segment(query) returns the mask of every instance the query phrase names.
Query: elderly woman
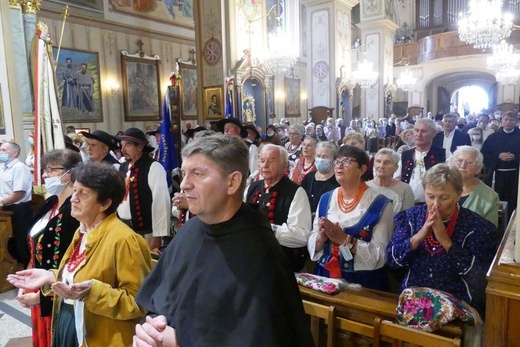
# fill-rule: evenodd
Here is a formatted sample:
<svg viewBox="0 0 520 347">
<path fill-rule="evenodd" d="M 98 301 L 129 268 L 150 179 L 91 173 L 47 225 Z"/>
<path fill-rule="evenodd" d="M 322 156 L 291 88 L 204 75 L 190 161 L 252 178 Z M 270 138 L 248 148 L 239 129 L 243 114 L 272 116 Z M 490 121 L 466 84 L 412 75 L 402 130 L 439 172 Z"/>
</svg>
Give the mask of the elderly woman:
<svg viewBox="0 0 520 347">
<path fill-rule="evenodd" d="M 8 281 L 19 288 L 52 290 L 54 294 L 53 347 L 81 346 L 131 346 L 134 328 L 145 312 L 136 304 L 135 295 L 151 267 L 150 251 L 146 241 L 117 218 L 115 211 L 125 195 L 125 184 L 123 176 L 112 167 L 101 163 L 88 163 L 73 170 L 73 187 L 71 215 L 79 221 L 80 225 L 57 270 L 32 269 L 18 272 L 8 276 Z"/>
<path fill-rule="evenodd" d="M 72 184 L 70 171 L 82 161 L 78 153 L 67 149 L 50 151 L 42 159 L 43 175 L 46 191 L 50 196 L 36 215 L 29 233 L 29 242 L 31 253 L 29 268 L 46 269 L 44 270 L 57 269 L 64 254 L 71 242 L 75 231 L 79 227 L 79 222 L 71 216 L 71 206 Z M 51 347 L 51 333 L 52 301 L 50 297 L 43 296 L 38 290 L 28 291 L 20 289 L 17 299 L 24 307 L 31 307 L 31 320 L 33 331 L 33 346 L 44 347 Z"/>
<path fill-rule="evenodd" d="M 413 141 L 413 129 L 406 129 L 401 132 L 399 136 L 399 140 L 397 143 L 395 149 L 396 147 L 397 152 L 399 155 L 404 151 L 408 150 L 412 148 L 414 144 Z"/>
<path fill-rule="evenodd" d="M 303 126 L 299 125 L 290 125 L 289 128 L 288 135 L 289 141 L 284 145 L 289 154 L 289 161 L 295 162 L 300 156 L 302 149 L 302 138 L 304 134 L 304 130 Z"/>
<path fill-rule="evenodd" d="M 480 151 L 471 146 L 459 146 L 449 159 L 449 163 L 454 167 L 458 169 L 462 176 L 463 184 L 463 189 L 459 204 L 464 207 L 477 213 L 484 218 L 488 220 L 496 226 L 498 226 L 498 217 L 499 197 L 497 193 L 477 178 L 475 177 L 481 170 L 483 166 L 483 156 Z"/>
<path fill-rule="evenodd" d="M 336 159 L 338 153 L 338 149 L 336 145 L 329 141 L 322 141 L 317 144 L 315 164 L 317 171 L 308 173 L 302 181 L 301 186 L 306 192 L 310 203 L 312 213 L 315 214 L 321 196 L 325 193 L 338 187 L 339 186 L 334 175 L 334 171 L 332 162 Z"/>
<path fill-rule="evenodd" d="M 373 180 L 367 182 L 367 185 L 379 193 L 384 195 L 392 201 L 393 205 L 394 214 L 396 214 L 415 205 L 415 202 L 413 192 L 409 185 L 393 178 L 394 173 L 397 171 L 399 164 L 400 156 L 394 151 L 387 148 L 383 148 L 378 151 L 374 157 L 374 172 L 375 176 Z"/>
<path fill-rule="evenodd" d="M 386 247 L 391 237 L 393 230 L 393 214 L 392 207 L 387 198 L 368 187 L 361 177 L 367 169 L 368 157 L 364 151 L 356 147 L 350 146 L 342 146 L 339 150 L 338 158 L 333 162 L 336 179 L 341 186 L 325 194 L 321 198 L 318 207 L 318 215 L 314 220 L 313 229 L 308 241 L 308 249 L 311 259 L 317 261 L 317 271 L 318 275 L 334 278 L 343 278 L 349 282 L 360 284 L 365 287 L 381 290 L 389 290 L 388 276 L 384 268 Z"/>
<path fill-rule="evenodd" d="M 347 145 L 356 147 L 364 151 L 366 148 L 366 144 L 365 140 L 361 134 L 357 132 L 351 132 L 346 135 L 343 139 L 343 145 Z M 371 158 L 369 157 L 368 167 L 362 178 L 365 182 L 373 179 L 373 166 L 374 162 L 373 157 Z"/>
<path fill-rule="evenodd" d="M 317 139 L 314 135 L 312 136 L 306 136 L 302 144 L 302 152 L 300 158 L 297 159 L 293 168 L 289 176 L 291 180 L 300 185 L 301 185 L 303 179 L 308 173 L 317 171 L 315 164 L 315 159 L 316 151 Z"/>
<path fill-rule="evenodd" d="M 482 316 L 485 310 L 485 301 L 486 273 L 495 253 L 496 237 L 495 226 L 474 212 L 457 205 L 463 190 L 463 180 L 459 171 L 447 164 L 437 164 L 426 172 L 422 180 L 427 203 L 406 210 L 395 216 L 395 230 L 387 249 L 387 264 L 394 269 L 402 269 L 407 271 L 400 289 L 412 286 L 428 287 L 448 292 L 475 307 Z"/>
</svg>

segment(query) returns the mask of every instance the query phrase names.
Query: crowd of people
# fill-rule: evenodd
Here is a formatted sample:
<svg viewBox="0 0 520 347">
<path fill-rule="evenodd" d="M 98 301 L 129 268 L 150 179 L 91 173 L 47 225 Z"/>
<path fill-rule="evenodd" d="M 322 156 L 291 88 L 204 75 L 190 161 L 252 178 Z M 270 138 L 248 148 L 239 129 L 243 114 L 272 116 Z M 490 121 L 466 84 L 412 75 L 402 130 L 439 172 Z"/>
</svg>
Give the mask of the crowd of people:
<svg viewBox="0 0 520 347">
<path fill-rule="evenodd" d="M 520 142 L 516 112 L 463 119 L 456 113 L 445 114 L 439 124 L 432 115 L 410 119 L 353 120 L 347 128 L 341 119 L 328 119 L 322 124 L 291 125 L 287 118 L 264 129 L 229 118 L 214 124 L 220 133 L 209 130 L 210 126 L 188 128 L 183 137 L 180 190 L 169 193 L 166 171 L 157 160 L 157 130 L 130 128 L 113 136 L 101 130 L 77 134 L 71 128 L 66 141 L 68 149 L 50 151 L 42 159 L 43 177 L 49 197 L 33 219 L 30 204 L 32 177 L 29 167 L 19 160 L 20 147 L 11 141 L 0 146 L 0 206 L 13 212 L 13 238 L 9 251 L 27 269 L 8 276 L 8 280 L 20 289 L 17 300 L 31 309 L 34 346 L 81 346 L 85 345 L 146 346 L 167 342 L 164 346 L 217 345 L 313 345 L 293 273 L 308 272 L 383 291 L 400 290 L 414 285 L 445 290 L 474 307 L 483 318 L 485 314 L 485 276 L 499 242 L 498 200 L 507 201 L 511 212 L 516 206 Z M 150 251 L 161 247 L 171 232 L 171 216 L 179 220 L 176 233 L 152 270 Z M 371 148 L 371 138 L 401 136 L 396 148 Z M 485 183 L 478 178 L 484 166 L 488 169 Z M 393 288 L 391 278 L 399 278 L 399 288 Z M 491 120 L 499 119 L 501 127 L 491 127 Z"/>
</svg>

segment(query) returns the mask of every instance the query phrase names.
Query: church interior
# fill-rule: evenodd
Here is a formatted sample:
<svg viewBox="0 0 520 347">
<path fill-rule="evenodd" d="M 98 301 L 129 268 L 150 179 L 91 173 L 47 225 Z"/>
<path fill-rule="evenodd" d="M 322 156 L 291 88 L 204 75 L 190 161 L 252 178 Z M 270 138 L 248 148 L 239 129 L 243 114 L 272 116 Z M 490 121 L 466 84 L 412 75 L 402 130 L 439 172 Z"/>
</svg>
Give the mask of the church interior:
<svg viewBox="0 0 520 347">
<path fill-rule="evenodd" d="M 54 58 L 63 129 L 72 124 L 77 130 L 103 130 L 111 134 L 132 127 L 143 129 L 156 126 L 161 119 L 163 103 L 171 85 L 179 85 L 178 121 L 174 125 L 183 131 L 189 122 L 193 127 L 228 116 L 266 128 L 286 117 L 292 124 L 319 123 L 330 117 L 342 120 L 348 125 L 351 120 L 366 118 L 375 120 L 395 114 L 399 117 L 456 112 L 460 114 L 501 111 L 520 111 L 520 58 L 512 67 L 506 57 L 515 53 L 520 41 L 520 5 L 518 1 L 503 0 L 501 10 L 514 16 L 505 51 L 495 52 L 487 42 L 467 43 L 485 34 L 470 26 L 464 42 L 458 23 L 470 6 L 470 0 L 75 0 L 10 0 L 0 2 L 0 141 L 14 140 L 28 147 L 24 140 L 35 127 L 34 109 L 38 107 L 33 84 L 36 73 L 35 43 L 42 30 L 48 33 L 48 48 Z M 520 302 L 520 267 L 515 261 L 514 231 L 520 228 L 512 218 L 489 272 L 487 292 L 486 346 L 512 346 L 517 345 Z M 333 298 L 303 290 L 303 299 L 326 308 L 336 306 L 336 312 L 322 313 L 322 325 L 314 324 L 317 331 L 327 320 L 328 337 L 335 330 L 340 331 L 336 345 L 366 345 L 375 330 L 374 318 L 388 319 L 395 314 L 395 295 L 353 292 Z M 28 311 L 17 305 L 13 297 L 0 297 L 0 345 L 7 345 L 11 339 L 30 335 Z M 90 93 L 86 104 L 65 103 L 67 69 L 82 70 Z M 452 324 L 442 329 L 445 339 L 460 338 L 462 325 Z M 334 341 L 322 341 L 324 345 L 331 346 Z"/>
</svg>

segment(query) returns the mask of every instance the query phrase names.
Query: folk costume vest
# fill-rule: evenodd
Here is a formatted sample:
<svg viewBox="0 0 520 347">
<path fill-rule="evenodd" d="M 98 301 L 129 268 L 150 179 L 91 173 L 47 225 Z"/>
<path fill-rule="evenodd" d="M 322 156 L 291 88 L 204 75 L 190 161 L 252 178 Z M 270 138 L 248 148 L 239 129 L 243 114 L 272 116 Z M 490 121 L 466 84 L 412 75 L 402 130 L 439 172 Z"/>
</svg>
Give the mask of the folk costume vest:
<svg viewBox="0 0 520 347">
<path fill-rule="evenodd" d="M 146 154 L 143 154 L 131 168 L 130 176 L 126 179 L 127 187 L 126 198 L 130 200 L 132 223 L 132 229 L 136 232 L 142 235 L 152 232 L 152 213 L 151 209 L 153 198 L 152 193 L 148 184 L 148 176 L 152 163 L 155 161 Z M 128 170 L 129 163 L 125 162 L 120 167 L 120 171 L 126 175 Z"/>
<path fill-rule="evenodd" d="M 266 191 L 264 184 L 264 180 L 253 182 L 248 191 L 246 202 L 259 205 L 266 213 L 270 223 L 276 225 L 281 225 L 286 223 L 290 207 L 299 186 L 284 175 L 280 181 Z M 308 253 L 306 247 L 297 248 L 281 247 L 289 259 L 292 271 L 300 271 L 305 264 Z"/>
<path fill-rule="evenodd" d="M 415 148 L 402 152 L 402 162 L 401 181 L 409 184 L 411 179 L 413 170 L 416 164 L 413 157 L 415 152 Z M 424 158 L 424 162 L 425 170 L 427 170 L 436 164 L 445 162 L 446 158 L 445 150 L 431 145 L 430 149 Z"/>
</svg>

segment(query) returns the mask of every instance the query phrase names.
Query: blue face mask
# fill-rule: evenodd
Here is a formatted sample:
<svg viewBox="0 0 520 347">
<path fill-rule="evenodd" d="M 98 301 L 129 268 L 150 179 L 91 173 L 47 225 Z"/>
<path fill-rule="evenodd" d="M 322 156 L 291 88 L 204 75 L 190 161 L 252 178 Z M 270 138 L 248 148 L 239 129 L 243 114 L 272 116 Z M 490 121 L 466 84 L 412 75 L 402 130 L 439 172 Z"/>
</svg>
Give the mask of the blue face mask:
<svg viewBox="0 0 520 347">
<path fill-rule="evenodd" d="M 58 195 L 64 190 L 68 183 L 69 182 L 63 183 L 61 182 L 61 178 L 66 175 L 69 171 L 68 169 L 62 176 L 45 178 L 44 183 L 47 192 L 51 195 Z"/>
<path fill-rule="evenodd" d="M 9 155 L 5 153 L 1 154 L 0 155 L 0 162 L 7 163 L 9 160 Z"/>
<path fill-rule="evenodd" d="M 321 173 L 325 173 L 330 172 L 332 165 L 332 161 L 328 159 L 320 158 L 316 158 L 315 161 L 315 165 L 319 172 Z"/>
<path fill-rule="evenodd" d="M 28 137 L 27 141 L 30 146 L 34 146 L 34 141 L 33 137 Z"/>
</svg>

